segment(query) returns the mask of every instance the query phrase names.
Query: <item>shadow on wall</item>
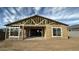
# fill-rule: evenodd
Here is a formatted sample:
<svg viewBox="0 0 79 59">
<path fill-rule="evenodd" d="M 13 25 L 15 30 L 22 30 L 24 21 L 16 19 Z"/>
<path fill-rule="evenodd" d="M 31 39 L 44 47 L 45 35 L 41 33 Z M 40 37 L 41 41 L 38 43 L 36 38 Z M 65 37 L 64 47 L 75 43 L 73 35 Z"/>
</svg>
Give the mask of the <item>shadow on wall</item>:
<svg viewBox="0 0 79 59">
<path fill-rule="evenodd" d="M 2 30 L 4 29 L 0 29 L 0 41 L 1 41 L 5 40 L 5 31 Z"/>
</svg>

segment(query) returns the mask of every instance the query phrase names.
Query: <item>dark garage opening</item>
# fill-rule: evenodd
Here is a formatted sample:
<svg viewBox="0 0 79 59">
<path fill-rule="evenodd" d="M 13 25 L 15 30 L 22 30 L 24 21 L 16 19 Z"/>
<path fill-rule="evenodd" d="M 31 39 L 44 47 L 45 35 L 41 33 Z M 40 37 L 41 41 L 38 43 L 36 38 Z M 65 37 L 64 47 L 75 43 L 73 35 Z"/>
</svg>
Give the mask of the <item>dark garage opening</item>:
<svg viewBox="0 0 79 59">
<path fill-rule="evenodd" d="M 31 29 L 30 32 L 30 37 L 41 37 L 42 35 L 42 29 Z"/>
<path fill-rule="evenodd" d="M 44 37 L 44 33 L 45 27 L 27 27 L 26 32 L 26 37 Z"/>
</svg>

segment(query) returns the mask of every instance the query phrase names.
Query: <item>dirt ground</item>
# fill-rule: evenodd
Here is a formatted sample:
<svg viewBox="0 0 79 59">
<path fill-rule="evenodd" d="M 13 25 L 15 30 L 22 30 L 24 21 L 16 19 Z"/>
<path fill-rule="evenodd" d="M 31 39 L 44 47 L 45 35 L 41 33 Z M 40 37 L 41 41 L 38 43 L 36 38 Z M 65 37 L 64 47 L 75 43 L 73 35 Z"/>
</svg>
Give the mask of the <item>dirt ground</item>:
<svg viewBox="0 0 79 59">
<path fill-rule="evenodd" d="M 65 39 L 59 40 L 54 40 L 56 39 L 50 40 L 5 40 L 0 42 L 0 51 L 79 51 L 79 39 L 77 38 L 75 39 L 71 39 L 63 40 Z"/>
</svg>

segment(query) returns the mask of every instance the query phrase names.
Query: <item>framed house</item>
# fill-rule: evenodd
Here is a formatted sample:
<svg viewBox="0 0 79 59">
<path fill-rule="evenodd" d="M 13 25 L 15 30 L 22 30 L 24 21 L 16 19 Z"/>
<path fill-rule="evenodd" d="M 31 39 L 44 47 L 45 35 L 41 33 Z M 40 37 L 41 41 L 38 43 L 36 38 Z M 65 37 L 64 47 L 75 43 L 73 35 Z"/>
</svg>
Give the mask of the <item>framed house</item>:
<svg viewBox="0 0 79 59">
<path fill-rule="evenodd" d="M 16 21 L 12 23 L 6 24 L 6 33 L 5 38 L 9 40 L 13 39 L 14 40 L 27 40 L 27 38 L 39 37 L 43 37 L 45 39 L 68 39 L 68 35 L 69 31 L 68 29 L 68 25 L 54 20 L 52 19 L 47 18 L 43 16 L 35 15 L 27 18 L 21 19 L 23 20 Z"/>
</svg>

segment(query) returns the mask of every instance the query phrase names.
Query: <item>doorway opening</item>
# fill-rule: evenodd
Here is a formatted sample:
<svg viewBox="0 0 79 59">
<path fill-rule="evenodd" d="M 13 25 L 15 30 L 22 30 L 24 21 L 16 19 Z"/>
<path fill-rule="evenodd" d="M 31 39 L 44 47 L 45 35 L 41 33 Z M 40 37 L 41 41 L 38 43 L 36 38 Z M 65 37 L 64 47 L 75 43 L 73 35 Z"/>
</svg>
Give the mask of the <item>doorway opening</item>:
<svg viewBox="0 0 79 59">
<path fill-rule="evenodd" d="M 29 29 L 28 27 L 27 36 L 28 37 L 44 37 L 44 27 L 30 27 Z"/>
<path fill-rule="evenodd" d="M 30 37 L 41 37 L 42 35 L 42 29 L 30 29 Z"/>
</svg>

